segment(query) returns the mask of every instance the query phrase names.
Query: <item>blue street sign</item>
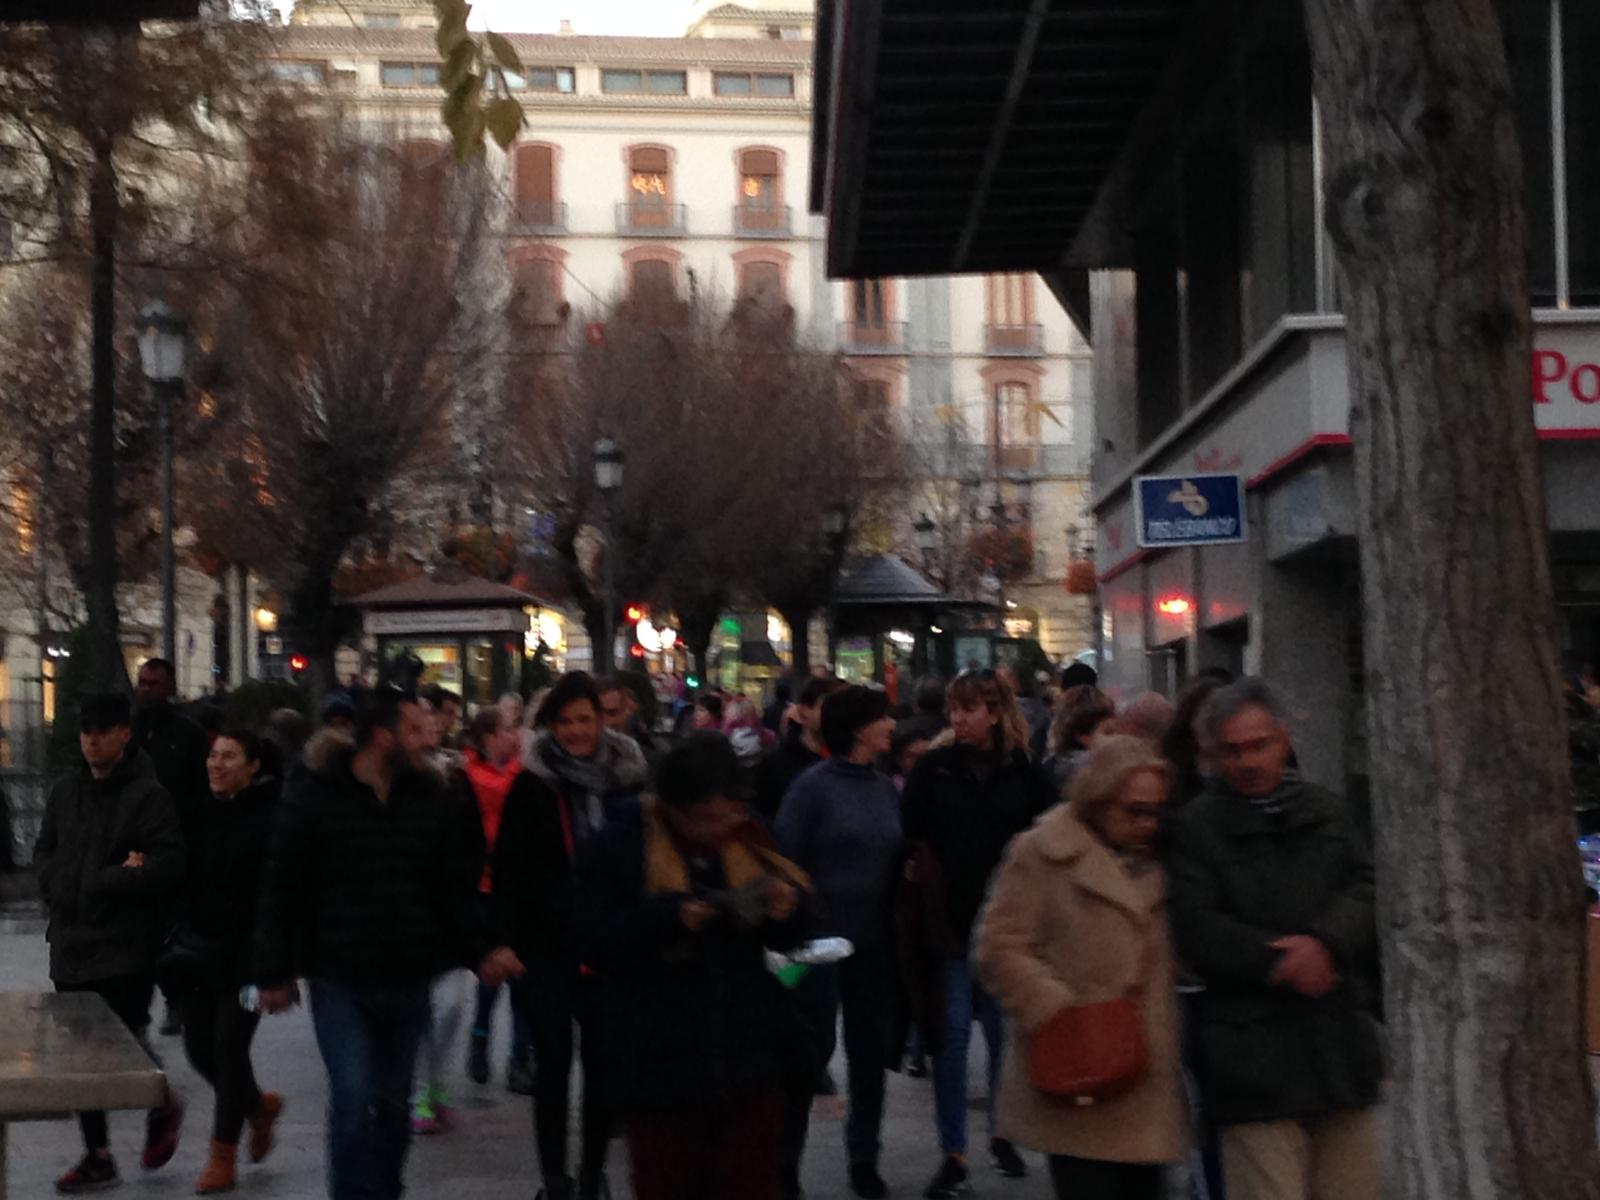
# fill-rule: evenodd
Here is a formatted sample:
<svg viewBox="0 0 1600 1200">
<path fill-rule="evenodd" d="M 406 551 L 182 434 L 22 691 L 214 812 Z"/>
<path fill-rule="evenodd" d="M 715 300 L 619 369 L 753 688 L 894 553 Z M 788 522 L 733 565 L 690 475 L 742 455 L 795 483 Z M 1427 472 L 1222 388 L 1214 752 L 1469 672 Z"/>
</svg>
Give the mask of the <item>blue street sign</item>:
<svg viewBox="0 0 1600 1200">
<path fill-rule="evenodd" d="M 1246 541 L 1243 479 L 1237 475 L 1197 474 L 1184 476 L 1141 476 L 1134 479 L 1134 496 L 1139 545 L 1144 548 L 1237 543 Z"/>
</svg>

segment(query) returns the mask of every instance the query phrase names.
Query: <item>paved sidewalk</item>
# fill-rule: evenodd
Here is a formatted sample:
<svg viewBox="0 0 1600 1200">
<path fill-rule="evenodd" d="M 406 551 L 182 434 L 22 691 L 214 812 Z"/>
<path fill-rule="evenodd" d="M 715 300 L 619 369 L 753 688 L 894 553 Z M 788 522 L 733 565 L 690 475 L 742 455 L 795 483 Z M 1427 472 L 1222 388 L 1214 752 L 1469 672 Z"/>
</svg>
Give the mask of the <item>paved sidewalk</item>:
<svg viewBox="0 0 1600 1200">
<path fill-rule="evenodd" d="M 408 1174 L 410 1196 L 452 1200 L 531 1199 L 537 1187 L 529 1101 L 507 1094 L 500 1077 L 481 1089 L 461 1078 L 462 1124 L 455 1133 L 415 1141 Z M 284 1092 L 288 1100 L 277 1151 L 261 1166 L 242 1165 L 238 1196 L 278 1200 L 321 1200 L 325 1195 L 322 1172 L 323 1077 L 306 1013 L 302 1010 L 263 1021 L 253 1053 L 262 1087 Z M 183 1143 L 174 1161 L 160 1172 L 144 1174 L 136 1162 L 143 1126 L 140 1114 L 115 1114 L 111 1117 L 113 1146 L 124 1182 L 114 1195 L 167 1200 L 190 1196 L 204 1157 L 211 1108 L 209 1094 L 188 1066 L 178 1039 L 155 1038 L 169 1074 L 190 1105 Z M 931 1083 L 890 1075 L 882 1169 L 896 1197 L 917 1198 L 937 1165 Z M 82 1152 L 75 1122 L 13 1126 L 10 1169 L 11 1195 L 39 1200 L 53 1195 L 52 1180 Z M 814 1121 L 804 1183 L 811 1200 L 848 1199 L 840 1117 L 822 1111 Z M 40 926 L 16 921 L 0 934 L 0 990 L 42 989 L 48 986 L 46 949 Z M 974 1173 L 973 1196 L 995 1200 L 1044 1200 L 1052 1194 L 1038 1156 L 1028 1156 L 1035 1173 L 1024 1182 L 1002 1180 L 983 1161 Z M 617 1200 L 631 1198 L 622 1145 L 614 1144 L 610 1179 Z M 500 1002 L 495 1046 L 506 1045 L 505 1002 Z M 982 1115 L 974 1112 L 974 1148 L 987 1140 Z M 974 1081 L 981 1079 L 981 1051 L 974 1049 Z"/>
</svg>

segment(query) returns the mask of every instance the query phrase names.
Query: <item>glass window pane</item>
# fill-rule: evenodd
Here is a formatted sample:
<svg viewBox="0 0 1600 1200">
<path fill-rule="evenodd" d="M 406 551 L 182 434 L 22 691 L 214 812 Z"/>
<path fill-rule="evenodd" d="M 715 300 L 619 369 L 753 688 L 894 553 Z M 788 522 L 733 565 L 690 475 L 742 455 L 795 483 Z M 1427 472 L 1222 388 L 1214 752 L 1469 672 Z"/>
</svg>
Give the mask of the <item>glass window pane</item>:
<svg viewBox="0 0 1600 1200">
<path fill-rule="evenodd" d="M 1500 11 L 1513 93 L 1513 110 L 1524 161 L 1524 195 L 1530 238 L 1530 282 L 1535 306 L 1553 306 L 1556 301 L 1556 257 L 1554 211 L 1554 151 L 1553 147 L 1550 60 L 1551 11 L 1548 0 L 1501 0 Z M 1591 93 L 1596 81 L 1592 72 L 1585 80 L 1581 64 L 1567 56 L 1569 106 L 1573 103 L 1574 70 Z M 1581 153 L 1581 145 L 1570 140 L 1573 116 L 1569 107 L 1569 153 Z M 1566 35 L 1570 50 L 1575 29 L 1569 24 Z M 1579 6 L 1567 5 L 1567 12 L 1574 15 Z M 1580 185 L 1578 175 L 1571 176 L 1574 189 Z M 1582 192 L 1574 191 L 1575 204 Z"/>
<path fill-rule="evenodd" d="M 413 86 L 416 81 L 416 69 L 413 63 L 383 63 L 380 68 L 381 80 L 384 86 Z"/>
<path fill-rule="evenodd" d="M 424 86 L 437 86 L 439 82 L 439 68 L 437 63 L 419 64 L 418 71 L 419 83 Z"/>
<path fill-rule="evenodd" d="M 794 94 L 794 76 L 787 74 L 763 74 L 756 77 L 756 94 L 766 97 L 791 98 Z"/>
<path fill-rule="evenodd" d="M 745 74 L 717 73 L 714 76 L 714 93 L 719 96 L 747 96 L 751 94 L 751 77 Z"/>
<path fill-rule="evenodd" d="M 637 93 L 643 90 L 642 73 L 636 70 L 611 70 L 602 71 L 602 91 L 609 93 Z"/>
<path fill-rule="evenodd" d="M 686 90 L 686 73 L 682 72 L 662 71 L 651 71 L 649 75 L 649 91 L 656 94 L 684 94 Z"/>
<path fill-rule="evenodd" d="M 557 70 L 556 91 L 565 94 L 572 94 L 575 89 L 575 75 L 572 68 L 560 68 Z"/>
<path fill-rule="evenodd" d="M 1600 64 L 1593 56 L 1600 52 L 1600 11 L 1591 3 L 1563 3 L 1563 47 L 1569 237 L 1571 301 L 1575 306 L 1600 306 L 1600 145 L 1595 144 L 1600 135 Z M 1529 215 L 1530 232 L 1543 243 L 1551 226 L 1548 212 L 1533 211 Z M 1530 181 L 1530 208 L 1533 193 Z"/>
</svg>

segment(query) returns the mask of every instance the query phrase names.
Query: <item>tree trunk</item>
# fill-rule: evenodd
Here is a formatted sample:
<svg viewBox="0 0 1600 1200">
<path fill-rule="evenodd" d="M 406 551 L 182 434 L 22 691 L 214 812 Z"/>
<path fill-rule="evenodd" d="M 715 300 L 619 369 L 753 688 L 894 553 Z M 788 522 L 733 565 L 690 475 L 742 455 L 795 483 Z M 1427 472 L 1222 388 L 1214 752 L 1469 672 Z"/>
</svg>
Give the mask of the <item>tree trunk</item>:
<svg viewBox="0 0 1600 1200">
<path fill-rule="evenodd" d="M 116 589 L 118 576 L 116 529 L 115 254 L 119 209 L 116 174 L 109 137 L 95 143 L 93 173 L 90 183 L 90 220 L 92 237 L 91 314 L 92 318 L 88 584 L 87 595 L 89 663 L 86 682 L 93 691 L 127 690 L 127 679 L 121 653 Z"/>
<path fill-rule="evenodd" d="M 780 614 L 790 629 L 791 651 L 791 673 L 801 684 L 809 677 L 811 666 L 809 638 L 809 622 L 813 609 L 808 605 L 793 605 L 780 609 Z"/>
<path fill-rule="evenodd" d="M 1328 222 L 1345 272 L 1352 415 L 1359 500 L 1370 733 L 1387 1009 L 1397 1085 L 1389 1105 L 1389 1200 L 1596 1200 L 1600 1195 L 1594 1101 L 1582 1039 L 1583 896 L 1576 857 L 1541 474 L 1529 392 L 1531 338 L 1521 171 L 1501 31 L 1492 0 L 1306 0 L 1327 159 Z"/>
</svg>

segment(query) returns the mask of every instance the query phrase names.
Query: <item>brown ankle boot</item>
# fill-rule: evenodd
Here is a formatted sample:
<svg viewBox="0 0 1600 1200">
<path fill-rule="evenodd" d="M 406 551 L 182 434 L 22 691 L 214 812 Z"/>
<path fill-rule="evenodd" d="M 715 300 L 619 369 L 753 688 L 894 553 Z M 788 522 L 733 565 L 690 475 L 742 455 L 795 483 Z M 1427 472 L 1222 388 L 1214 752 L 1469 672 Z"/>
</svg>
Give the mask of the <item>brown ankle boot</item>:
<svg viewBox="0 0 1600 1200">
<path fill-rule="evenodd" d="M 197 1195 L 212 1195 L 234 1190 L 236 1183 L 235 1163 L 237 1146 L 212 1140 L 210 1144 L 210 1155 L 207 1163 L 197 1181 L 195 1189 Z"/>
<path fill-rule="evenodd" d="M 284 1107 L 284 1101 L 281 1095 L 269 1092 L 262 1094 L 260 1106 L 249 1118 L 250 1133 L 249 1146 L 250 1162 L 257 1163 L 262 1162 L 274 1146 L 274 1126 Z"/>
</svg>

